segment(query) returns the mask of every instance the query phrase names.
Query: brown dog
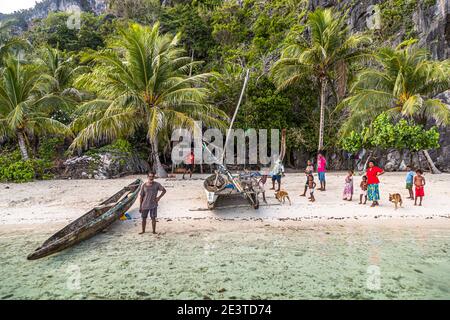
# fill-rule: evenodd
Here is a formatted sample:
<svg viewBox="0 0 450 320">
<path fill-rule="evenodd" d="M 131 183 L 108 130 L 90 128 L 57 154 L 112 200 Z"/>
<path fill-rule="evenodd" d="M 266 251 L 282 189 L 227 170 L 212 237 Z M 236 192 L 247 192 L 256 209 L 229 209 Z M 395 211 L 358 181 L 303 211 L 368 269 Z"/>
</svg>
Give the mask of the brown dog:
<svg viewBox="0 0 450 320">
<path fill-rule="evenodd" d="M 398 205 L 401 207 L 402 207 L 402 199 L 400 194 L 399 193 L 395 193 L 393 194 L 389 194 L 389 201 L 394 203 L 395 204 L 395 208 L 397 211 Z"/>
<path fill-rule="evenodd" d="M 286 198 L 289 202 L 289 205 L 291 205 L 291 201 L 289 197 L 287 192 L 283 190 L 276 192 L 275 195 L 276 199 L 281 203 L 281 202 L 285 203 Z"/>
</svg>

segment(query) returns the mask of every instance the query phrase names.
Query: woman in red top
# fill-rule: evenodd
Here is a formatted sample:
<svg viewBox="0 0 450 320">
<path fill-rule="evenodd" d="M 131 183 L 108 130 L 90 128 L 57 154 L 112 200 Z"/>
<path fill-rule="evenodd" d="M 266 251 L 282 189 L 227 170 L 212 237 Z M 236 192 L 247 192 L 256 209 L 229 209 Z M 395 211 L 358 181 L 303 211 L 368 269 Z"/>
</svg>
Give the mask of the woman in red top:
<svg viewBox="0 0 450 320">
<path fill-rule="evenodd" d="M 368 188 L 367 190 L 367 194 L 369 201 L 373 201 L 372 202 L 371 208 L 372 207 L 379 205 L 378 201 L 380 200 L 379 185 L 380 180 L 379 182 L 378 176 L 382 175 L 384 172 L 382 169 L 376 166 L 375 165 L 373 161 L 369 161 L 369 167 L 366 172 Z"/>
</svg>

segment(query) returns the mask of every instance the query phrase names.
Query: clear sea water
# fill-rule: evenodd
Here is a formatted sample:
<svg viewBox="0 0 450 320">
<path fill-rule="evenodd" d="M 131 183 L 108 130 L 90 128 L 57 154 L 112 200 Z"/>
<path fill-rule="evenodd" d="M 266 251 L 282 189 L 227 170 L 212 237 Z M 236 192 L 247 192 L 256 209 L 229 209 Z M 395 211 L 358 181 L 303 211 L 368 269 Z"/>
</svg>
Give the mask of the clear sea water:
<svg viewBox="0 0 450 320">
<path fill-rule="evenodd" d="M 194 221 L 177 231 L 168 231 L 158 236 L 149 235 L 137 236 L 138 226 L 135 222 L 124 223 L 58 254 L 35 261 L 26 261 L 26 255 L 43 242 L 51 233 L 22 230 L 14 232 L 0 232 L 0 299 L 248 299 L 450 299 L 450 228 L 417 227 L 389 228 L 378 226 L 354 226 L 343 223 L 325 226 L 299 223 L 273 224 L 262 222 L 240 222 L 238 229 L 232 221 L 211 223 L 197 229 Z M 166 224 L 182 223 L 173 221 Z"/>
</svg>

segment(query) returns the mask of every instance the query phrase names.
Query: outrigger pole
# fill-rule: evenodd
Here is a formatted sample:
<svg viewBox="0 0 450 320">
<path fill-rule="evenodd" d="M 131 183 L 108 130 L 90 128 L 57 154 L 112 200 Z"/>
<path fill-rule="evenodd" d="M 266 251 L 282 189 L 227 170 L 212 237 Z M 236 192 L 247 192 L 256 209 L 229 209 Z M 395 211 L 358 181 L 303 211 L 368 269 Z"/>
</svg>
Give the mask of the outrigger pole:
<svg viewBox="0 0 450 320">
<path fill-rule="evenodd" d="M 245 190 L 238 179 L 233 177 L 230 171 L 226 168 L 226 164 L 224 161 L 225 154 L 227 145 L 230 139 L 231 131 L 244 95 L 244 93 L 248 83 L 250 73 L 250 69 L 246 69 L 246 74 L 243 85 L 238 102 L 231 121 L 226 137 L 225 144 L 223 148 L 222 153 L 220 157 L 220 161 L 217 162 L 219 169 L 216 173 L 215 181 L 214 182 L 214 186 L 217 186 L 220 173 L 225 174 L 230 182 L 234 185 L 239 192 L 243 193 L 255 209 L 258 208 L 258 203 L 257 198 L 253 199 L 251 194 Z M 205 148 L 212 156 L 212 152 L 208 148 L 205 142 L 202 142 Z"/>
<path fill-rule="evenodd" d="M 236 108 L 231 121 L 229 129 L 227 133 L 225 142 L 221 157 L 221 162 L 226 168 L 226 163 L 224 163 L 224 159 L 227 145 L 230 137 L 231 131 L 241 103 L 243 98 L 244 93 L 249 79 L 249 74 L 250 70 L 248 68 L 246 71 L 246 75 L 245 77 L 243 86 L 240 95 Z"/>
</svg>

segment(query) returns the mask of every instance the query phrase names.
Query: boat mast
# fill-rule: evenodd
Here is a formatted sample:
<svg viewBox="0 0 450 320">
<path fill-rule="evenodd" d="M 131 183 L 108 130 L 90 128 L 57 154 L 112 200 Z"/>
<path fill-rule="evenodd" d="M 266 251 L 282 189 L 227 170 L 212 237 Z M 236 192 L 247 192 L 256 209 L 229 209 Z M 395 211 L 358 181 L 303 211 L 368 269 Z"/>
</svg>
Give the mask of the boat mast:
<svg viewBox="0 0 450 320">
<path fill-rule="evenodd" d="M 230 126 L 227 132 L 226 138 L 220 162 L 221 162 L 224 167 L 226 168 L 226 163 L 224 163 L 224 159 L 226 151 L 226 148 L 230 137 L 231 131 L 241 103 L 243 98 L 244 93 L 249 79 L 249 74 L 250 70 L 248 69 L 247 68 L 246 73 L 246 74 L 243 85 L 238 102 L 234 113 L 231 121 Z"/>
</svg>

